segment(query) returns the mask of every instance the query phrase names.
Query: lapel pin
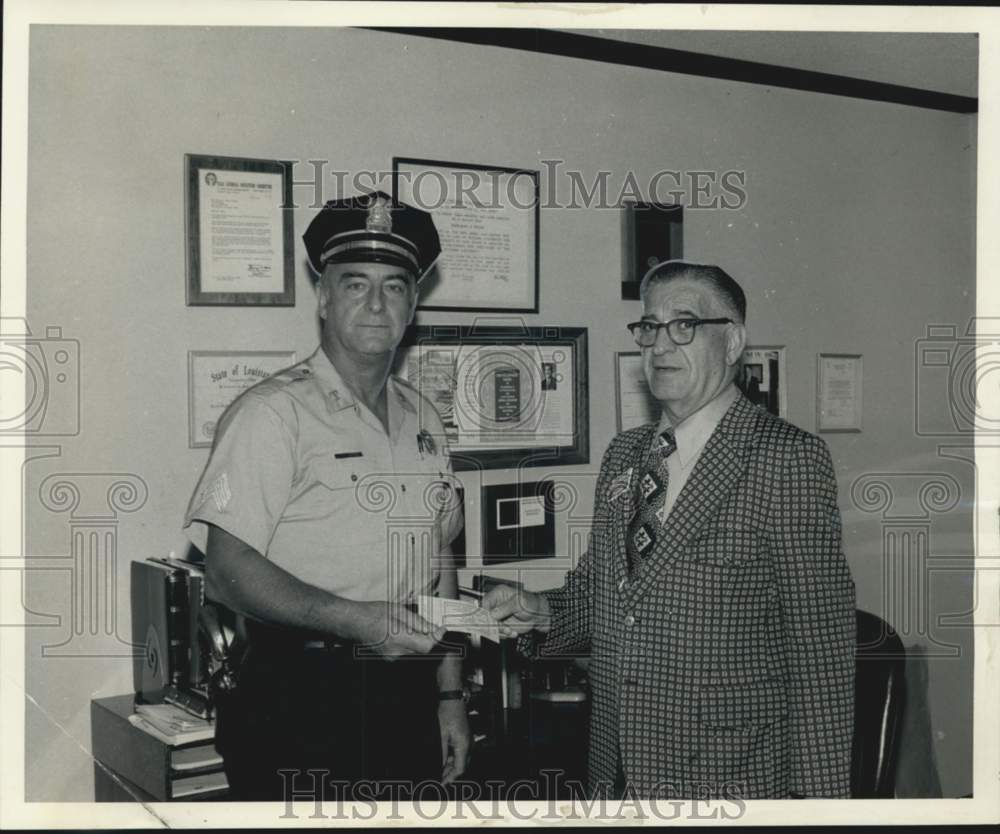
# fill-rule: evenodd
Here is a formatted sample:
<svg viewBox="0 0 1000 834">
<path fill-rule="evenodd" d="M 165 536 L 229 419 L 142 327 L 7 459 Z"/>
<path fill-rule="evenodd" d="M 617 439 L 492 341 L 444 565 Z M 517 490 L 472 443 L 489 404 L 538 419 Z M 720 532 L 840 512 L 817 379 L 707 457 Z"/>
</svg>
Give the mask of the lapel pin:
<svg viewBox="0 0 1000 834">
<path fill-rule="evenodd" d="M 615 500 L 619 498 L 624 494 L 628 494 L 629 490 L 629 485 L 633 469 L 631 467 L 614 478 L 609 489 L 609 500 Z"/>
</svg>

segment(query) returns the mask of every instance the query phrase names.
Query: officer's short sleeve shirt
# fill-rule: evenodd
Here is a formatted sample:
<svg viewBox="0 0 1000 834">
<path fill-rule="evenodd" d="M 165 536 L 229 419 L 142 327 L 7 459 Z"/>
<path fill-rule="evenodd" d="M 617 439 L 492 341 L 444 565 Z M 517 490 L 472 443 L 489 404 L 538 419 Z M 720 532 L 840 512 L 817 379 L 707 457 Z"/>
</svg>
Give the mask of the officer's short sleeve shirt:
<svg viewBox="0 0 1000 834">
<path fill-rule="evenodd" d="M 205 551 L 209 524 L 220 527 L 301 580 L 343 597 L 363 601 L 385 600 L 406 602 L 435 588 L 440 568 L 438 553 L 459 533 L 463 520 L 441 420 L 433 406 L 408 384 L 391 377 L 387 384 L 388 435 L 380 421 L 352 395 L 321 347 L 309 359 L 258 384 L 238 398 L 220 421 L 210 458 L 188 506 L 184 524 L 194 545 Z"/>
</svg>

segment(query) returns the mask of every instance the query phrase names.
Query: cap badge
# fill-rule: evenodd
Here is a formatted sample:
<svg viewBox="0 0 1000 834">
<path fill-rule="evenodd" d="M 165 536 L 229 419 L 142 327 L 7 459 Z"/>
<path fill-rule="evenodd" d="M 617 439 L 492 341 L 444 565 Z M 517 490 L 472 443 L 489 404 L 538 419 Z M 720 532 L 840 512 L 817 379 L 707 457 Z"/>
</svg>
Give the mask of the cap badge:
<svg viewBox="0 0 1000 834">
<path fill-rule="evenodd" d="M 376 197 L 369 206 L 366 222 L 366 230 L 372 232 L 391 233 L 392 229 L 392 225 L 391 210 L 386 200 L 381 197 Z"/>
</svg>

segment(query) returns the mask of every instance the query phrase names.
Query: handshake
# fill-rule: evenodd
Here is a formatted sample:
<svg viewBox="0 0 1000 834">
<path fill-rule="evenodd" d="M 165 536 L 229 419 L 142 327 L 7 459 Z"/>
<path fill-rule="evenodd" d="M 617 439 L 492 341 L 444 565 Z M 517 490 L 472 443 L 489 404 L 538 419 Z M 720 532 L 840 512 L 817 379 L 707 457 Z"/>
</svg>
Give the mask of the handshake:
<svg viewBox="0 0 1000 834">
<path fill-rule="evenodd" d="M 418 597 L 418 615 L 433 625 L 449 631 L 475 634 L 498 643 L 503 638 L 513 637 L 535 628 L 547 632 L 549 623 L 549 607 L 543 596 L 505 585 L 498 585 L 484 596 L 480 604 L 437 597 L 423 596 Z"/>
<path fill-rule="evenodd" d="M 406 606 L 381 602 L 349 602 L 351 627 L 347 637 L 370 647 L 388 660 L 407 655 L 426 654 L 442 641 L 446 632 L 451 631 L 477 635 L 496 642 L 536 629 L 543 633 L 549 630 L 551 616 L 548 602 L 544 596 L 506 585 L 498 585 L 490 590 L 479 603 L 427 596 L 418 596 L 416 613 Z"/>
</svg>

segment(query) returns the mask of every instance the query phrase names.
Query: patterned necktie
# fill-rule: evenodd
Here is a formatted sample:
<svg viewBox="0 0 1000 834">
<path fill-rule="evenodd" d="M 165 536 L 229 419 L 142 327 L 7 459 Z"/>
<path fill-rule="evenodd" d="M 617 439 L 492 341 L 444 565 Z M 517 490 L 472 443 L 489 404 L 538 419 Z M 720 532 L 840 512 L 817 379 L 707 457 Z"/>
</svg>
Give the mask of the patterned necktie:
<svg viewBox="0 0 1000 834">
<path fill-rule="evenodd" d="M 636 502 L 638 508 L 629 526 L 626 547 L 629 572 L 634 573 L 642 559 L 654 546 L 665 521 L 665 499 L 668 480 L 667 459 L 677 448 L 674 430 L 667 428 L 657 436 L 647 456 L 643 473 L 638 483 Z"/>
</svg>

